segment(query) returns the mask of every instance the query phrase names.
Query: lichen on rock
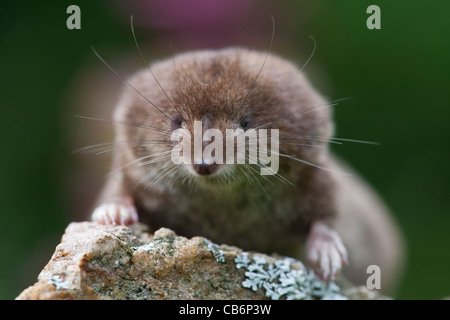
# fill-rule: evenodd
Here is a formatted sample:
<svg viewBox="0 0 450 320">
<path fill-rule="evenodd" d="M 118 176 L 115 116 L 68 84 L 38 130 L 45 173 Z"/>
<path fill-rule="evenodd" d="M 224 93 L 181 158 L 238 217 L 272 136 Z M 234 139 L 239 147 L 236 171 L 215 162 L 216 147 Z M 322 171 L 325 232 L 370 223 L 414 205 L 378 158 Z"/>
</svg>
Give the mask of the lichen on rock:
<svg viewBox="0 0 450 320">
<path fill-rule="evenodd" d="M 333 281 L 325 283 L 318 278 L 312 270 L 308 270 L 300 261 L 287 257 L 268 263 L 264 257 L 254 256 L 251 260 L 248 256 L 248 253 L 243 253 L 235 258 L 237 269 L 243 268 L 246 270 L 245 275 L 246 279 L 241 283 L 244 287 L 255 291 L 259 288 L 264 290 L 266 297 L 274 300 L 278 300 L 283 298 L 288 300 L 323 299 L 344 300 L 348 298 L 340 294 L 340 287 Z"/>
<path fill-rule="evenodd" d="M 120 226 L 105 226 L 90 222 L 70 223 L 51 259 L 38 276 L 38 282 L 21 293 L 16 299 L 209 299 L 307 299 L 344 298 L 346 293 L 339 294 L 339 287 L 333 283 L 324 284 L 299 261 L 289 258 L 278 258 L 256 253 L 247 253 L 236 247 L 215 244 L 207 239 L 200 237 L 187 238 L 179 236 L 169 229 L 161 228 L 152 235 L 144 225 L 138 224 L 130 227 Z M 358 290 L 353 290 L 353 294 L 361 295 Z"/>
</svg>

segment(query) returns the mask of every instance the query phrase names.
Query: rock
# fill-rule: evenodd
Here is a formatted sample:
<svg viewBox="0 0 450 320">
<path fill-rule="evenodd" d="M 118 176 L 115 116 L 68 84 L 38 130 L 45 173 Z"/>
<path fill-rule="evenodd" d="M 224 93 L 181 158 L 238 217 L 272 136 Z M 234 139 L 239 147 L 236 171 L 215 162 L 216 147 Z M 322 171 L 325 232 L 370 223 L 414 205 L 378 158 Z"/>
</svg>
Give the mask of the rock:
<svg viewBox="0 0 450 320">
<path fill-rule="evenodd" d="M 284 257 L 274 257 L 256 253 L 247 253 L 238 248 L 224 245 L 219 246 L 202 237 L 184 238 L 165 228 L 161 228 L 151 235 L 144 225 L 138 224 L 130 227 L 120 226 L 105 226 L 90 222 L 70 223 L 51 259 L 38 276 L 38 282 L 21 293 L 16 299 L 213 299 L 345 299 L 380 298 L 381 296 L 364 288 L 350 288 L 341 290 L 339 286 L 333 282 L 326 284 L 321 281 L 299 261 Z"/>
</svg>

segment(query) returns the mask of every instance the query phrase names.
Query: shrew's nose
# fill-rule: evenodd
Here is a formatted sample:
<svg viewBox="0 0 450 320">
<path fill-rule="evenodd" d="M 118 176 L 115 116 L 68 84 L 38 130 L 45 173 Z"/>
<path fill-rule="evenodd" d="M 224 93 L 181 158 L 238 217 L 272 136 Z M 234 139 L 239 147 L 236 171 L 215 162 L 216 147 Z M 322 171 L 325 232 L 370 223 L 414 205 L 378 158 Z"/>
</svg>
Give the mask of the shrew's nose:
<svg viewBox="0 0 450 320">
<path fill-rule="evenodd" d="M 196 173 L 203 176 L 205 176 L 210 175 L 216 172 L 218 166 L 216 163 L 210 164 L 204 162 L 201 164 L 194 164 L 193 167 Z"/>
</svg>

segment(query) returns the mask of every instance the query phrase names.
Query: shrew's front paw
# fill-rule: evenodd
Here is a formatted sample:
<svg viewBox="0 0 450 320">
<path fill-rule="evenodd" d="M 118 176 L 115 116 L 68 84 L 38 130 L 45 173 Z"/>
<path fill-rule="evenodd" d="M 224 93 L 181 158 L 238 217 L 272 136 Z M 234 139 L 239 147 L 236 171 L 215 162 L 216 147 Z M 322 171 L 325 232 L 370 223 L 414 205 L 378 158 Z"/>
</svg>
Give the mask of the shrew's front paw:
<svg viewBox="0 0 450 320">
<path fill-rule="evenodd" d="M 101 224 L 107 225 L 111 224 L 116 225 L 128 225 L 133 224 L 138 222 L 138 215 L 132 198 L 126 197 L 101 204 L 95 209 L 92 215 L 92 220 Z"/>
<path fill-rule="evenodd" d="M 316 273 L 322 280 L 327 281 L 334 278 L 340 271 L 344 265 L 348 263 L 347 259 L 347 251 L 344 246 L 338 233 L 322 222 L 317 222 L 312 225 L 312 227 L 306 242 L 306 259 L 309 266 L 313 268 Z"/>
</svg>

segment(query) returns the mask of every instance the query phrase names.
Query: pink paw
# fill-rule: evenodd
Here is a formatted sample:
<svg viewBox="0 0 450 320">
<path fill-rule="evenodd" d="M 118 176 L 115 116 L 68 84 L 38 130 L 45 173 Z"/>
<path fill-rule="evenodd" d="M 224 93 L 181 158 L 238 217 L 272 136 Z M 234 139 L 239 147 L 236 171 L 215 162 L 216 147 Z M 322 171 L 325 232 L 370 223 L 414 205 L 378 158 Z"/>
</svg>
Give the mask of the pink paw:
<svg viewBox="0 0 450 320">
<path fill-rule="evenodd" d="M 327 281 L 336 277 L 344 265 L 348 263 L 347 252 L 338 233 L 331 229 L 325 224 L 321 222 L 317 222 L 312 225 L 312 227 L 306 242 L 306 259 L 308 264 L 313 268 L 316 273 L 323 281 Z"/>
<path fill-rule="evenodd" d="M 122 199 L 104 203 L 98 206 L 94 211 L 92 215 L 92 220 L 101 224 L 108 225 L 128 225 L 133 224 L 138 222 L 138 215 L 132 199 L 130 198 Z"/>
</svg>

